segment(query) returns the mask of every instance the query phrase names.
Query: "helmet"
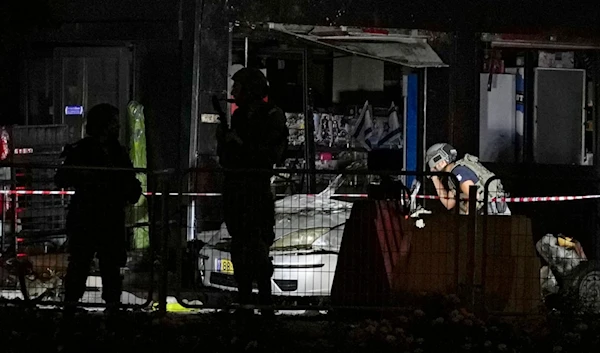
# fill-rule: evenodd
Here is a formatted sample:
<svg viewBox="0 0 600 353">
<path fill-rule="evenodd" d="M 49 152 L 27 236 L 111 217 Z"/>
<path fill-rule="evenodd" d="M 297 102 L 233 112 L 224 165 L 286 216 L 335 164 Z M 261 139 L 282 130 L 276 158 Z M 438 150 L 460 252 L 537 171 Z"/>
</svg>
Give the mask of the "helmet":
<svg viewBox="0 0 600 353">
<path fill-rule="evenodd" d="M 259 99 L 262 99 L 267 96 L 268 92 L 268 81 L 264 74 L 258 69 L 254 68 L 242 68 L 233 75 L 232 80 L 241 84 L 243 88 L 242 89 L 249 95 Z"/>
<path fill-rule="evenodd" d="M 450 145 L 446 143 L 436 143 L 429 148 L 426 153 L 426 161 L 430 169 L 434 167 L 439 161 L 443 160 L 447 162 L 447 163 L 451 163 L 455 161 L 457 156 L 457 151 Z"/>
<path fill-rule="evenodd" d="M 95 136 L 101 134 L 104 130 L 108 128 L 114 120 L 118 121 L 119 111 L 115 106 L 106 103 L 102 103 L 95 106 L 90 109 L 86 116 L 86 133 L 91 136 Z"/>
</svg>

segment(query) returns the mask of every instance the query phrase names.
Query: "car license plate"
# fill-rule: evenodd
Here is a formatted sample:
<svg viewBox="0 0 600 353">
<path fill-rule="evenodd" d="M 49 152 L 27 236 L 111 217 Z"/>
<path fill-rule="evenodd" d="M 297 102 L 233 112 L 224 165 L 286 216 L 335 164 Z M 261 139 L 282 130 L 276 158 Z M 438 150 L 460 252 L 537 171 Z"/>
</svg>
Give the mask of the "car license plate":
<svg viewBox="0 0 600 353">
<path fill-rule="evenodd" d="M 217 272 L 229 274 L 233 274 L 234 272 L 233 265 L 231 261 L 232 260 L 224 259 L 217 259 L 216 262 L 216 268 Z"/>
</svg>

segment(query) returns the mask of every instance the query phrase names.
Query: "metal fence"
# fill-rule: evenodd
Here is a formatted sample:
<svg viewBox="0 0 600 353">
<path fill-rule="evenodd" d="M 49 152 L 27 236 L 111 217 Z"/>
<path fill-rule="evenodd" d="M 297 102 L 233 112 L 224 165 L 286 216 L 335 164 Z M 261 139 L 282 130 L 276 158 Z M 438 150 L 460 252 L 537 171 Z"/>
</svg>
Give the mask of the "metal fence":
<svg viewBox="0 0 600 353">
<path fill-rule="evenodd" d="M 316 171 L 317 193 L 307 194 L 302 185 L 309 175 L 305 171 L 280 170 L 269 176 L 271 192 L 275 197 L 275 240 L 270 250 L 274 271 L 271 286 L 278 307 L 288 309 L 392 306 L 402 304 L 397 301 L 408 293 L 433 292 L 456 292 L 458 286 L 460 227 L 456 212 L 450 212 L 434 217 L 419 205 L 423 191 L 419 186 L 426 181 L 425 174 L 398 172 L 375 172 L 363 170 L 329 171 Z M 233 196 L 224 201 L 222 190 L 227 188 L 223 171 L 192 169 L 184 178 L 185 192 L 180 193 L 180 205 L 189 209 L 180 237 L 186 239 L 188 247 L 178 252 L 176 295 L 182 305 L 189 306 L 190 300 L 199 300 L 204 308 L 224 308 L 236 301 L 236 283 L 231 255 L 231 238 L 222 210 L 233 206 L 238 213 L 253 212 L 255 192 L 248 192 L 247 188 L 253 188 L 253 181 L 248 182 L 258 171 L 229 171 L 231 180 L 243 176 L 239 185 L 234 187 Z"/>
<path fill-rule="evenodd" d="M 563 293 L 575 294 L 586 305 L 597 306 L 596 275 L 596 222 L 598 202 L 592 191 L 600 185 L 597 181 L 584 183 L 589 190 L 579 190 L 580 197 L 565 198 L 559 191 L 544 199 L 541 180 L 501 179 L 511 194 L 491 195 L 487 183 L 483 204 L 495 198 L 508 201 L 512 215 L 506 216 L 488 215 L 488 207 L 478 207 L 477 193 L 472 189 L 469 200 L 452 194 L 457 206 L 447 211 L 428 178 L 433 175 L 455 179 L 454 175 L 443 173 L 376 172 L 364 170 L 316 171 L 317 193 L 308 194 L 304 187 L 308 174 L 303 170 L 235 171 L 195 169 L 178 176 L 170 171 L 152 172 L 133 170 L 143 185 L 144 194 L 137 204 L 127 209 L 127 263 L 120 269 L 124 280 L 122 301 L 126 307 L 168 310 L 173 307 L 226 309 L 234 307 L 237 299 L 236 269 L 231 257 L 232 240 L 225 217 L 227 213 L 247 219 L 260 218 L 259 188 L 264 186 L 274 199 L 275 238 L 269 252 L 274 268 L 271 287 L 277 309 L 319 310 L 351 308 L 389 308 L 406 306 L 425 294 L 457 294 L 469 308 L 480 312 L 515 314 L 535 313 Z M 62 305 L 64 294 L 63 280 L 68 262 L 66 221 L 73 190 L 59 190 L 51 182 L 57 166 L 1 165 L 23 176 L 17 183 L 13 177 L 2 186 L 2 245 L 0 298 L 5 301 L 44 305 Z M 103 306 L 99 267 L 97 260 L 92 263 L 82 306 Z M 459 212 L 459 203 L 468 201 L 469 212 Z M 107 169 L 79 168 L 99 172 Z M 103 221 L 101 213 L 95 219 Z"/>
<path fill-rule="evenodd" d="M 29 164 L 3 164 L 2 167 L 10 178 L 5 178 L 0 193 L 2 200 L 2 213 L 0 270 L 2 274 L 0 286 L 0 299 L 4 301 L 17 301 L 31 304 L 62 305 L 64 297 L 64 279 L 69 261 L 67 229 L 68 207 L 75 191 L 58 189 L 53 182 L 57 169 L 91 173 L 108 173 L 110 179 L 113 173 L 134 172 L 145 193 L 136 204 L 126 209 L 126 233 L 122 237 L 112 234 L 105 234 L 109 238 L 124 242 L 127 253 L 126 264 L 120 269 L 123 280 L 123 294 L 121 299 L 126 307 L 145 307 L 151 304 L 154 284 L 157 279 L 155 275 L 155 252 L 150 245 L 151 231 L 160 230 L 161 224 L 149 222 L 156 209 L 156 197 L 147 192 L 149 177 L 153 185 L 160 185 L 157 173 L 148 174 L 142 170 L 109 170 L 98 168 L 63 167 Z M 102 296 L 102 281 L 98 256 L 94 256 L 91 260 L 85 293 L 81 301 L 83 305 L 90 307 L 104 307 Z M 113 221 L 114 213 L 92 201 L 91 206 L 85 209 L 89 214 L 79 213 L 90 222 L 95 222 L 99 228 Z M 86 241 L 92 246 L 98 241 L 91 233 Z M 116 191 L 109 190 L 110 195 L 117 195 Z"/>
</svg>

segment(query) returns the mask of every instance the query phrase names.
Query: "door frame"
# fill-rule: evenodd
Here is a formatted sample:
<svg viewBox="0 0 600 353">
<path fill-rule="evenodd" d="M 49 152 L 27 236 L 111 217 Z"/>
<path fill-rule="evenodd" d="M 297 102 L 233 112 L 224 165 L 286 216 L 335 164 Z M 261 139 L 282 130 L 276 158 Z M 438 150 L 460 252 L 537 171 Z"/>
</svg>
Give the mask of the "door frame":
<svg viewBox="0 0 600 353">
<path fill-rule="evenodd" d="M 131 75 L 130 65 L 131 55 L 130 50 L 126 47 L 55 47 L 53 56 L 54 67 L 54 90 L 53 94 L 54 116 L 54 124 L 64 124 L 65 120 L 64 101 L 64 74 L 63 58 L 102 58 L 109 57 L 118 59 L 119 95 L 118 110 L 119 108 L 119 121 L 121 126 L 119 139 L 122 143 L 126 143 L 128 134 L 127 123 L 127 116 L 126 107 L 130 100 L 130 94 Z M 88 88 L 86 65 L 84 64 L 83 100 L 82 104 L 84 108 L 84 117 L 87 110 L 87 86 Z"/>
</svg>

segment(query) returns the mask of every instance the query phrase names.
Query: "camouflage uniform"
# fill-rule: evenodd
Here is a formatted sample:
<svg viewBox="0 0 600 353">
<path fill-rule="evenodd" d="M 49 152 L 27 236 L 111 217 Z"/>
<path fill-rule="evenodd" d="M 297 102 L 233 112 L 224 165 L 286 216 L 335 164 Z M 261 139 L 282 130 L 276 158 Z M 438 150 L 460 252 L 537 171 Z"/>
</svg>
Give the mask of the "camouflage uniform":
<svg viewBox="0 0 600 353">
<path fill-rule="evenodd" d="M 274 164 L 280 161 L 286 148 L 288 132 L 284 112 L 272 104 L 263 102 L 254 102 L 235 111 L 231 119 L 231 128 L 239 137 L 242 143 L 231 141 L 227 142 L 224 133 L 217 136 L 220 163 L 224 168 L 233 170 L 224 174 L 224 218 L 228 231 L 232 238 L 231 255 L 240 298 L 240 304 L 249 304 L 253 281 L 257 281 L 260 304 L 267 305 L 271 304 L 271 277 L 273 273 L 273 266 L 268 252 L 274 240 L 274 202 L 270 187 L 271 173 L 242 172 L 236 174 L 235 169 L 243 170 L 248 169 L 272 170 Z"/>
<path fill-rule="evenodd" d="M 55 176 L 56 185 L 61 188 L 75 188 L 75 193 L 70 202 L 67 220 L 67 230 L 69 261 L 65 282 L 65 302 L 70 303 L 78 302 L 84 294 L 91 263 L 94 256 L 98 256 L 103 287 L 102 297 L 108 304 L 118 305 L 121 299 L 122 285 L 120 269 L 126 263 L 126 243 L 125 208 L 127 204 L 135 204 L 141 195 L 141 186 L 134 172 L 64 169 L 60 169 Z M 87 137 L 77 142 L 66 146 L 62 155 L 65 166 L 83 166 L 125 168 L 132 168 L 132 164 L 126 151 L 116 139 L 103 143 L 92 137 Z"/>
</svg>

